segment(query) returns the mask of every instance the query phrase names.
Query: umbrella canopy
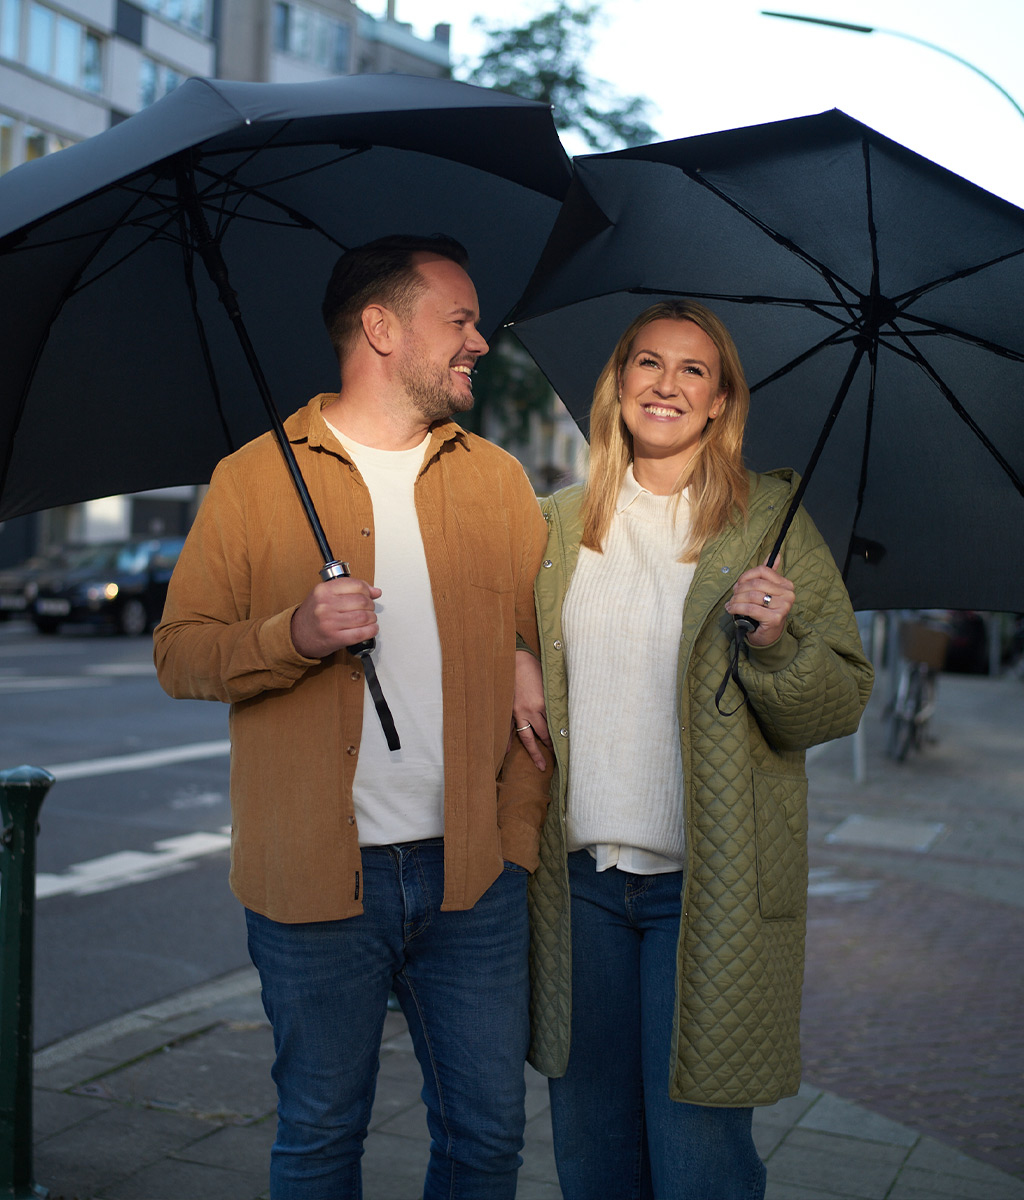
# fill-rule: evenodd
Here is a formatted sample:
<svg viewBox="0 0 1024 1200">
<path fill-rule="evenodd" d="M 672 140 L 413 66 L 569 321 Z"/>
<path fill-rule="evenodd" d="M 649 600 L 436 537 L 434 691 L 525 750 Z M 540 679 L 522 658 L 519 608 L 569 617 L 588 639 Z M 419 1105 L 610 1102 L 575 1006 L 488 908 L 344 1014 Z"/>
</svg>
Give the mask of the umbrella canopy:
<svg viewBox="0 0 1024 1200">
<path fill-rule="evenodd" d="M 5 300 L 0 345 L 4 374 L 0 403 L 0 518 L 104 495 L 206 480 L 218 459 L 268 427 L 252 373 L 261 374 L 281 410 L 289 413 L 316 392 L 337 387 L 337 364 L 320 320 L 320 301 L 333 264 L 343 249 L 388 233 L 449 234 L 466 244 L 481 302 L 483 330 L 495 329 L 520 294 L 556 216 L 571 173 L 547 106 L 449 81 L 390 75 L 343 77 L 299 86 L 190 80 L 159 103 L 93 139 L 19 168 L 0 179 L 0 294 Z M 219 301 L 218 289 L 230 303 L 233 290 L 259 363 L 254 368 Z M 213 284 L 201 256 L 226 263 L 230 283 Z"/>
<path fill-rule="evenodd" d="M 842 568 L 853 602 L 859 608 L 937 607 L 1024 610 L 1024 576 L 1019 569 L 1024 523 L 1024 213 L 837 111 L 801 118 L 576 159 L 574 182 L 534 277 L 514 315 L 516 332 L 586 432 L 586 419 L 597 375 L 632 316 L 659 299 L 683 295 L 705 302 L 725 321 L 737 344 L 752 393 L 744 456 L 754 469 L 812 465 L 805 501 Z"/>
</svg>

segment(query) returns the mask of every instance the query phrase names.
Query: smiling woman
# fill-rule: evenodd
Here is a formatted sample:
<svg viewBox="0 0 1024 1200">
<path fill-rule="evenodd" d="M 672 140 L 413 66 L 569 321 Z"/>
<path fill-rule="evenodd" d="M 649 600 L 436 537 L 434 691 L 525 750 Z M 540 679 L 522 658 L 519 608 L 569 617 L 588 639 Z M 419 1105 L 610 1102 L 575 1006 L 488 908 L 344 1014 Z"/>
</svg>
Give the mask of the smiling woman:
<svg viewBox="0 0 1024 1200">
<path fill-rule="evenodd" d="M 719 353 L 708 334 L 691 321 L 664 318 L 647 323 L 634 338 L 626 363 L 619 373 L 619 393 L 621 417 L 633 440 L 633 471 L 638 482 L 654 494 L 670 494 L 699 445 L 708 421 L 716 418 L 726 404 L 726 391 L 721 387 Z"/>
</svg>

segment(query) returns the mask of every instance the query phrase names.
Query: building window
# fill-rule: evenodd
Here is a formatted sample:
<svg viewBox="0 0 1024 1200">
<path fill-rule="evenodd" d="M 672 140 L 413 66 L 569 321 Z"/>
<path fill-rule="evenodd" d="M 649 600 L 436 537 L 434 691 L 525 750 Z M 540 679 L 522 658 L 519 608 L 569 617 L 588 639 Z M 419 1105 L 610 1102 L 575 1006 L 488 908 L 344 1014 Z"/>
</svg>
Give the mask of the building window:
<svg viewBox="0 0 1024 1200">
<path fill-rule="evenodd" d="M 140 64 L 139 93 L 140 106 L 146 107 L 167 95 L 184 81 L 185 76 L 169 66 L 147 57 L 143 57 Z"/>
<path fill-rule="evenodd" d="M 75 140 L 58 133 L 30 125 L 7 113 L 0 112 L 0 174 L 5 172 L 23 163 L 64 148 Z"/>
<path fill-rule="evenodd" d="M 274 3 L 273 16 L 273 44 L 275 50 L 314 65 L 332 74 L 346 74 L 349 68 L 351 34 L 350 25 L 332 19 L 320 12 L 297 3 Z"/>
<path fill-rule="evenodd" d="M 4 114 L 0 114 L 0 174 L 7 172 L 14 164 L 15 124 L 12 118 Z"/>
<path fill-rule="evenodd" d="M 141 0 L 148 10 L 159 15 L 169 22 L 201 35 L 205 35 L 208 27 L 207 16 L 208 0 Z"/>
<path fill-rule="evenodd" d="M 20 61 L 33 70 L 63 83 L 97 93 L 102 90 L 101 39 L 79 22 L 62 15 L 36 2 L 25 3 L 21 0 L 3 0 L 0 4 L 0 52 L 5 57 Z"/>
<path fill-rule="evenodd" d="M 8 59 L 17 60 L 20 56 L 21 4 L 21 0 L 0 0 L 0 55 Z"/>
<path fill-rule="evenodd" d="M 23 161 L 31 161 L 64 148 L 73 144 L 73 140 L 47 130 L 25 125 L 23 129 Z"/>
</svg>

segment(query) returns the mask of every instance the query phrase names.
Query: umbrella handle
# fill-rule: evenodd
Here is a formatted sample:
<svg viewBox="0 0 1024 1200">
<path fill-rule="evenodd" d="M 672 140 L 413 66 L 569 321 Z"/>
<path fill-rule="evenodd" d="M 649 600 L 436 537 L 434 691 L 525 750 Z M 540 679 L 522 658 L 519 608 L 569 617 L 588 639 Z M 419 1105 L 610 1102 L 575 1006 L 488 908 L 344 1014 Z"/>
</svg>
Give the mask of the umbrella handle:
<svg viewBox="0 0 1024 1200">
<path fill-rule="evenodd" d="M 362 663 L 367 684 L 376 709 L 390 751 L 396 751 L 402 747 L 393 718 L 382 691 L 371 655 L 375 647 L 375 639 L 371 638 L 346 647 L 349 653 L 358 658 Z M 320 572 L 321 579 L 326 582 L 331 579 L 350 576 L 350 570 L 347 562 L 332 559 L 324 564 Z"/>
</svg>

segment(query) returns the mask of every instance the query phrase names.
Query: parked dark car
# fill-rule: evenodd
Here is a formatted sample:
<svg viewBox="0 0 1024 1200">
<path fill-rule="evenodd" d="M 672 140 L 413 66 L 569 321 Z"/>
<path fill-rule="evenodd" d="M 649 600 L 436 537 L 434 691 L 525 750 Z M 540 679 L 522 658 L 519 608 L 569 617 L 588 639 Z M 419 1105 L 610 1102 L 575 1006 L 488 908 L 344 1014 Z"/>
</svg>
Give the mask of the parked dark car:
<svg viewBox="0 0 1024 1200">
<path fill-rule="evenodd" d="M 39 575 L 36 581 L 36 593 L 32 606 L 32 619 L 38 631 L 45 634 L 54 633 L 63 622 L 107 626 L 129 636 L 140 636 L 152 627 L 161 615 L 171 574 L 184 543 L 184 537 L 150 539 L 99 545 L 75 557 L 67 567 Z"/>
<path fill-rule="evenodd" d="M 30 616 L 37 588 L 37 580 L 41 576 L 69 566 L 75 556 L 82 556 L 82 548 L 62 547 L 35 555 L 16 565 L 0 569 L 0 620 Z"/>
</svg>

